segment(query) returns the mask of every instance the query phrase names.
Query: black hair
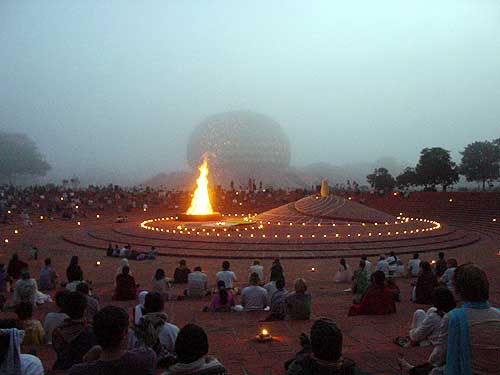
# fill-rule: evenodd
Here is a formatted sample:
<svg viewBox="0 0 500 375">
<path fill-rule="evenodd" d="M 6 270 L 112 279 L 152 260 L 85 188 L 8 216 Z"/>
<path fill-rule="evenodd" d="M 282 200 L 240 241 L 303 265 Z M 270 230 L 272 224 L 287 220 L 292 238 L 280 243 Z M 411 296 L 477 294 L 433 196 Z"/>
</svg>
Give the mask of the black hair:
<svg viewBox="0 0 500 375">
<path fill-rule="evenodd" d="M 93 328 L 97 343 L 105 349 L 108 348 L 114 348 L 120 345 L 124 338 L 129 326 L 129 317 L 126 311 L 122 308 L 114 306 L 106 306 L 98 311 L 93 318 Z"/>
<path fill-rule="evenodd" d="M 17 315 L 20 320 L 27 320 L 32 318 L 33 316 L 33 304 L 28 302 L 23 301 L 17 304 L 15 310 L 16 315 Z"/>
<path fill-rule="evenodd" d="M 446 286 L 441 286 L 434 289 L 431 296 L 432 301 L 432 305 L 439 311 L 446 313 L 450 311 L 456 307 L 456 302 L 453 294 Z"/>
<path fill-rule="evenodd" d="M 221 304 L 224 305 L 227 303 L 228 297 L 228 293 L 225 286 L 225 282 L 223 280 L 219 280 L 217 283 L 217 288 L 219 293 L 220 301 Z"/>
<path fill-rule="evenodd" d="M 195 266 L 197 267 L 194 267 L 194 271 L 196 271 L 201 272 L 202 270 L 203 269 L 199 266 Z"/>
<path fill-rule="evenodd" d="M 276 287 L 278 290 L 282 290 L 285 286 L 285 279 L 283 278 L 278 278 L 275 283 Z"/>
<path fill-rule="evenodd" d="M 421 266 L 422 272 L 428 273 L 433 271 L 432 270 L 430 263 L 426 261 L 424 261 L 420 263 L 420 268 Z"/>
<path fill-rule="evenodd" d="M 47 266 L 51 265 L 51 258 L 49 257 L 45 259 L 44 262 L 45 266 Z"/>
<path fill-rule="evenodd" d="M 445 254 L 443 253 L 445 252 L 439 252 L 438 255 L 439 259 L 444 259 Z"/>
<path fill-rule="evenodd" d="M 162 269 L 160 268 L 156 270 L 155 275 L 155 280 L 160 280 L 164 278 L 165 278 L 165 271 Z"/>
<path fill-rule="evenodd" d="M 66 289 L 62 290 L 61 290 L 56 293 L 55 298 L 56 305 L 62 310 L 64 310 L 65 302 L 67 297 L 70 293 L 71 292 Z M 78 285 L 77 287 L 77 292 L 78 290 Z"/>
<path fill-rule="evenodd" d="M 332 320 L 326 318 L 322 318 L 315 321 L 311 329 L 310 335 L 312 350 L 316 358 L 327 361 L 335 361 L 339 360 L 342 354 L 342 347 L 343 337 L 340 330 Z"/>
<path fill-rule="evenodd" d="M 222 269 L 225 270 L 229 270 L 230 268 L 230 262 L 228 261 L 223 261 L 222 265 Z"/>
<path fill-rule="evenodd" d="M 145 309 L 147 313 L 160 312 L 162 312 L 164 308 L 164 301 L 160 293 L 156 292 L 150 292 L 145 296 L 144 309 Z"/>
<path fill-rule="evenodd" d="M 180 363 L 191 363 L 201 358 L 207 354 L 209 349 L 208 338 L 203 328 L 194 324 L 186 324 L 179 332 L 175 344 L 175 352 Z"/>
<path fill-rule="evenodd" d="M 76 287 L 76 291 L 81 293 L 87 296 L 88 295 L 89 295 L 90 288 L 89 288 L 88 284 L 84 282 L 80 282 Z"/>
<path fill-rule="evenodd" d="M 69 266 L 71 267 L 72 266 L 77 266 L 79 261 L 79 260 L 78 256 L 75 255 L 71 257 Z"/>
<path fill-rule="evenodd" d="M 84 313 L 87 306 L 87 298 L 82 293 L 74 291 L 76 292 L 70 292 L 65 299 L 64 307 L 64 311 L 70 318 L 75 320 L 83 318 Z"/>
<path fill-rule="evenodd" d="M 384 286 L 385 280 L 385 273 L 382 271 L 375 271 L 371 276 L 371 280 L 374 285 L 380 287 Z"/>
<path fill-rule="evenodd" d="M 419 253 L 415 253 L 413 256 L 413 259 L 418 259 L 419 257 Z"/>
<path fill-rule="evenodd" d="M 253 272 L 250 276 L 250 283 L 254 284 L 258 284 L 260 280 L 259 275 L 255 272 Z"/>
<path fill-rule="evenodd" d="M 480 268 L 473 264 L 465 264 L 458 267 L 454 272 L 453 281 L 456 291 L 465 302 L 481 302 L 488 301 L 489 297 L 489 282 L 485 272 Z"/>
</svg>

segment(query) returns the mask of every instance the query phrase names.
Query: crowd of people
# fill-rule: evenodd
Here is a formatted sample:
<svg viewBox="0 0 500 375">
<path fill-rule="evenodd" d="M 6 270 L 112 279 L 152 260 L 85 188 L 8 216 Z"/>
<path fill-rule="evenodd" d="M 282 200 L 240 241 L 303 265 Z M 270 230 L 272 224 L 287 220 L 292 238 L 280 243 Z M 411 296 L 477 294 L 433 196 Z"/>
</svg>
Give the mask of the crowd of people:
<svg viewBox="0 0 500 375">
<path fill-rule="evenodd" d="M 55 352 L 54 370 L 67 370 L 70 375 L 101 374 L 153 374 L 161 368 L 165 374 L 225 374 L 223 363 L 209 355 L 208 336 L 202 327 L 192 324 L 180 328 L 170 321 L 164 307 L 166 301 L 189 299 L 207 300 L 206 312 L 249 313 L 260 311 L 266 313 L 265 321 L 288 320 L 309 320 L 312 315 L 312 297 L 304 278 L 295 279 L 291 293 L 285 289 L 285 271 L 279 259 L 275 259 L 269 271 L 269 281 L 266 282 L 266 271 L 257 259 L 248 268 L 248 285 L 241 289 L 237 287 L 238 277 L 227 260 L 223 262 L 212 283 L 199 265 L 190 270 L 185 260 L 180 261 L 171 278 L 160 267 L 155 271 L 149 286 L 141 288 L 136 282 L 127 259 L 122 258 L 116 272 L 113 299 L 119 301 L 138 301 L 131 312 L 132 322 L 127 311 L 112 305 L 101 308 L 99 301 L 93 294 L 91 281 L 86 280 L 77 256 L 72 256 L 66 271 L 66 280 L 62 280 L 52 267 L 50 258 L 45 259 L 38 281 L 31 277 L 28 264 L 14 254 L 6 267 L 0 264 L 0 294 L 7 297 L 3 309 L 14 311 L 18 319 L 0 320 L 0 369 L 7 374 L 43 374 L 43 366 L 37 357 L 23 352 L 36 353 L 37 346 L 50 344 Z M 439 253 L 437 262 L 426 262 L 416 253 L 408 263 L 406 273 L 398 256 L 392 252 L 389 256 L 381 255 L 374 268 L 366 255 L 361 257 L 358 268 L 352 274 L 345 258 L 341 260 L 334 281 L 351 285 L 344 291 L 352 293 L 353 304 L 348 310 L 349 315 L 382 315 L 396 313 L 396 304 L 403 298 L 397 284 L 409 278 L 414 290 L 407 298 L 419 305 L 429 305 L 428 309 L 416 308 L 406 336 L 395 338 L 394 343 L 403 346 L 433 346 L 432 352 L 425 364 L 411 364 L 404 359 L 399 360 L 402 371 L 412 374 L 439 374 L 492 373 L 500 364 L 498 353 L 500 349 L 500 312 L 489 305 L 489 284 L 485 273 L 473 264 L 457 265 L 456 259 L 445 259 L 444 253 Z M 322 317 L 313 323 L 309 337 L 304 334 L 300 337 L 302 348 L 295 357 L 285 363 L 286 374 L 359 374 L 355 363 L 342 355 L 342 333 L 335 322 Z M 47 314 L 42 322 L 32 318 L 37 305 L 50 301 L 50 297 L 39 290 L 49 291 L 57 288 L 55 309 Z M 174 294 L 173 284 L 186 285 L 182 293 Z"/>
</svg>

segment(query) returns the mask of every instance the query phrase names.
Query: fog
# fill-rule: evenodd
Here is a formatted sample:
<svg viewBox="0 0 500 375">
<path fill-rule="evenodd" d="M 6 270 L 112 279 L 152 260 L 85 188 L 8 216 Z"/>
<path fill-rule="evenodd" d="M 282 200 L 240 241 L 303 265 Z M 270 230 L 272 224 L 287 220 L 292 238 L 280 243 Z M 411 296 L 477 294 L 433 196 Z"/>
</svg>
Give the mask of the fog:
<svg viewBox="0 0 500 375">
<path fill-rule="evenodd" d="M 40 1 L 2 0 L 0 4 L 0 129 L 26 133 L 35 141 L 53 167 L 48 178 L 57 181 L 64 177 L 78 176 L 86 183 L 137 183 L 158 173 L 187 169 L 186 146 L 190 133 L 201 120 L 214 113 L 235 110 L 249 110 L 263 113 L 280 123 L 290 139 L 293 166 L 323 161 L 339 165 L 394 157 L 404 165 L 415 165 L 421 148 L 439 146 L 451 150 L 456 162 L 464 145 L 476 140 L 489 140 L 500 137 L 500 5 L 496 0 L 388 1 L 222 1 L 195 0 L 161 1 L 84 1 L 50 0 Z"/>
</svg>

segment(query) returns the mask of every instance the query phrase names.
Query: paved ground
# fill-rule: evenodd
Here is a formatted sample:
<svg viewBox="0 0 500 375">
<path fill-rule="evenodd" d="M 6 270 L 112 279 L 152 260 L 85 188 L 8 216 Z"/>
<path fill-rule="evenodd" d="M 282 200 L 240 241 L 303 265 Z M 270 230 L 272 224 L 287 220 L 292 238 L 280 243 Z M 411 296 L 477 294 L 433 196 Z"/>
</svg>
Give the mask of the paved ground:
<svg viewBox="0 0 500 375">
<path fill-rule="evenodd" d="M 397 359 L 401 354 L 416 362 L 424 361 L 430 352 L 430 348 L 402 349 L 391 343 L 394 336 L 406 334 L 413 311 L 420 306 L 408 302 L 410 291 L 409 280 L 401 279 L 398 283 L 403 292 L 403 302 L 399 303 L 397 313 L 389 317 L 346 317 L 352 296 L 341 291 L 349 285 L 339 285 L 332 282 L 338 263 L 335 259 L 317 261 L 313 259 L 295 260 L 283 260 L 286 277 L 290 287 L 296 277 L 305 277 L 313 297 L 313 319 L 324 315 L 336 320 L 344 335 L 344 355 L 353 358 L 363 370 L 378 374 L 398 374 Z M 231 374 L 257 375 L 264 374 L 283 374 L 282 364 L 299 349 L 298 337 L 301 332 L 307 332 L 313 322 L 282 322 L 262 323 L 258 321 L 265 316 L 260 313 L 245 314 L 227 313 L 202 313 L 202 308 L 210 302 L 206 299 L 198 301 L 176 301 L 168 303 L 167 310 L 171 321 L 179 326 L 192 322 L 199 324 L 208 331 L 210 343 L 210 352 L 222 361 Z M 119 260 L 104 257 L 103 251 L 70 245 L 62 240 L 62 235 L 70 233 L 77 227 L 75 222 L 54 221 L 37 223 L 31 228 L 19 227 L 20 233 L 14 236 L 15 225 L 0 226 L 0 239 L 9 238 L 9 244 L 0 244 L 0 262 L 7 263 L 12 252 L 18 252 L 22 259 L 28 259 L 29 244 L 37 244 L 41 250 L 38 261 L 30 261 L 30 268 L 37 277 L 45 256 L 51 256 L 58 272 L 63 275 L 71 255 L 79 254 L 86 279 L 93 280 L 96 293 L 100 296 L 103 305 L 110 303 L 120 305 L 131 311 L 136 302 L 118 303 L 110 301 L 113 279 Z M 460 262 L 473 261 L 484 267 L 489 276 L 491 285 L 491 302 L 500 306 L 500 277 L 498 273 L 500 258 L 497 254 L 500 249 L 498 236 L 484 235 L 479 242 L 463 248 L 447 251 L 447 257 L 456 256 Z M 162 267 L 169 274 L 173 272 L 178 258 L 162 257 L 155 261 L 131 262 L 131 269 L 138 282 L 147 290 L 155 268 Z M 215 272 L 219 270 L 220 259 L 188 259 L 189 266 L 201 265 L 213 284 Z M 93 219 L 81 224 L 91 230 L 111 224 L 112 214 L 103 214 L 100 220 Z M 250 260 L 234 260 L 231 266 L 242 281 L 246 279 Z M 253 338 L 262 326 L 268 328 L 276 339 L 268 343 L 256 343 Z M 51 367 L 54 356 L 50 347 L 42 347 L 37 350 L 47 369 Z M 42 319 L 45 313 L 54 309 L 54 304 L 46 304 L 36 311 L 37 318 Z M 422 257 L 433 260 L 438 255 L 426 252 Z M 129 215 L 130 219 L 139 222 L 143 214 Z M 265 270 L 270 268 L 270 260 L 264 260 Z M 354 268 L 356 262 L 353 258 L 349 264 Z M 314 273 L 308 271 L 314 266 L 318 271 Z M 95 265 L 97 260 L 101 260 L 101 268 Z M 177 292 L 181 294 L 181 288 L 176 288 Z"/>
</svg>

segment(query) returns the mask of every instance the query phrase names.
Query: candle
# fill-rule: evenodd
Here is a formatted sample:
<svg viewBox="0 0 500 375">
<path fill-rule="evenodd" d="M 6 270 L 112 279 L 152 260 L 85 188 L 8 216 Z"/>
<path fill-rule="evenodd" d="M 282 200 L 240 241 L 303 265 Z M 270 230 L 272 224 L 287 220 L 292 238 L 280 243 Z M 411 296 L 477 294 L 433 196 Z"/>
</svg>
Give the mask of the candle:
<svg viewBox="0 0 500 375">
<path fill-rule="evenodd" d="M 96 261 L 96 266 L 100 266 L 101 264 L 101 262 L 100 261 Z"/>
<path fill-rule="evenodd" d="M 311 272 L 315 272 L 316 271 L 315 267 L 312 267 L 311 270 Z"/>
<path fill-rule="evenodd" d="M 272 340 L 272 336 L 271 335 L 267 329 L 263 328 L 257 336 L 258 341 L 262 342 Z"/>
</svg>

